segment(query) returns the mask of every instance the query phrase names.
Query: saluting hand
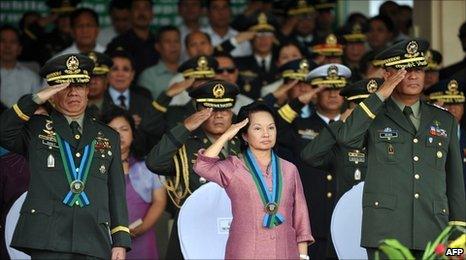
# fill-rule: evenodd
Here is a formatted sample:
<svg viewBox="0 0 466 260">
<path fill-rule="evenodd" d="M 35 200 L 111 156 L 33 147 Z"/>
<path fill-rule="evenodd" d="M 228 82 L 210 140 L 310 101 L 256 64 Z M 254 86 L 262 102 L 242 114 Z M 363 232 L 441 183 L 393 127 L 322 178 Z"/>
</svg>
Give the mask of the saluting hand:
<svg viewBox="0 0 466 260">
<path fill-rule="evenodd" d="M 184 120 L 184 126 L 190 131 L 192 131 L 196 129 L 211 116 L 213 110 L 212 108 L 209 108 L 205 109 L 198 111 L 190 116 Z"/>
<path fill-rule="evenodd" d="M 234 124 L 233 123 L 222 136 L 223 137 L 229 140 L 231 140 L 239 131 L 242 128 L 248 124 L 249 120 L 248 118 L 247 118 L 242 121 L 238 123 Z"/>
<path fill-rule="evenodd" d="M 166 93 L 167 96 L 172 97 L 173 97 L 192 86 L 193 82 L 194 84 L 194 79 L 190 78 L 183 80 L 183 81 L 172 84 L 167 90 Z"/>
<path fill-rule="evenodd" d="M 277 90 L 273 92 L 273 96 L 277 99 L 279 103 L 285 99 L 288 91 L 295 86 L 298 82 L 298 80 L 294 80 L 286 84 L 282 84 Z"/>
<path fill-rule="evenodd" d="M 241 32 L 236 35 L 235 38 L 237 42 L 237 43 L 241 43 L 247 41 L 252 40 L 256 34 L 256 32 L 252 31 L 243 31 L 245 32 Z"/>
<path fill-rule="evenodd" d="M 43 104 L 57 93 L 62 90 L 69 86 L 70 83 L 62 83 L 62 84 L 50 86 L 48 84 L 44 87 L 36 94 L 38 98 L 39 98 L 41 102 L 40 104 Z"/>
<path fill-rule="evenodd" d="M 384 82 L 380 87 L 378 91 L 385 99 L 389 97 L 398 84 L 405 78 L 406 74 L 406 70 L 404 68 L 397 71 L 397 72 L 386 78 Z"/>
<path fill-rule="evenodd" d="M 312 100 L 317 94 L 318 93 L 325 89 L 326 87 L 321 85 L 321 86 L 312 89 L 308 92 L 304 94 L 299 96 L 298 98 L 301 103 L 305 104 L 309 104 Z"/>
</svg>

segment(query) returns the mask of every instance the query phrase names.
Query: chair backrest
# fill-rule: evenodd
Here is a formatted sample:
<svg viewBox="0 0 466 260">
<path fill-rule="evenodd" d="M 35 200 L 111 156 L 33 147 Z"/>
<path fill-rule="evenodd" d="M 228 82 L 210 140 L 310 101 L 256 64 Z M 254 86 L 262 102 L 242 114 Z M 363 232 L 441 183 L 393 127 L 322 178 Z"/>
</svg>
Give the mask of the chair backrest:
<svg viewBox="0 0 466 260">
<path fill-rule="evenodd" d="M 7 246 L 7 250 L 9 255 L 11 259 L 31 259 L 29 255 L 26 254 L 11 247 L 10 246 L 15 228 L 18 221 L 20 215 L 20 211 L 26 197 L 27 192 L 25 192 L 17 199 L 10 209 L 8 213 L 6 218 L 5 229 L 5 243 Z"/>
<path fill-rule="evenodd" d="M 364 182 L 361 182 L 345 193 L 337 203 L 333 212 L 331 223 L 331 229 L 332 241 L 339 259 L 367 259 L 367 254 L 366 249 L 360 246 L 362 221 L 362 199 Z"/>
<path fill-rule="evenodd" d="M 187 198 L 180 210 L 178 221 L 178 231 L 181 250 L 185 259 L 223 259 L 225 255 L 225 248 L 229 233 L 229 229 L 232 219 L 231 206 L 231 202 L 224 189 L 214 183 L 210 182 L 201 186 Z"/>
</svg>

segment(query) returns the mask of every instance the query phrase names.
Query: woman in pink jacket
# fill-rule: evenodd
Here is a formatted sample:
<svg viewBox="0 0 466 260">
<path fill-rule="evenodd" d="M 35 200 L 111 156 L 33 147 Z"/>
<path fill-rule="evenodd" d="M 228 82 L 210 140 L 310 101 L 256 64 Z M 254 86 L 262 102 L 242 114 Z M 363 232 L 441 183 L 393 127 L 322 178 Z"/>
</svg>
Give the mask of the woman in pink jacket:
<svg viewBox="0 0 466 260">
<path fill-rule="evenodd" d="M 194 168 L 195 172 L 199 175 L 222 186 L 226 191 L 231 200 L 233 217 L 226 249 L 225 259 L 308 259 L 307 250 L 308 244 L 314 242 L 311 232 L 309 216 L 301 182 L 297 168 L 291 163 L 278 157 L 272 149 L 276 142 L 276 129 L 274 111 L 262 102 L 255 102 L 247 106 L 242 107 L 238 115 L 238 123 L 234 124 L 207 149 L 200 149 Z M 243 152 L 238 156 L 231 156 L 224 160 L 220 160 L 218 156 L 226 142 L 240 132 L 243 143 Z"/>
</svg>

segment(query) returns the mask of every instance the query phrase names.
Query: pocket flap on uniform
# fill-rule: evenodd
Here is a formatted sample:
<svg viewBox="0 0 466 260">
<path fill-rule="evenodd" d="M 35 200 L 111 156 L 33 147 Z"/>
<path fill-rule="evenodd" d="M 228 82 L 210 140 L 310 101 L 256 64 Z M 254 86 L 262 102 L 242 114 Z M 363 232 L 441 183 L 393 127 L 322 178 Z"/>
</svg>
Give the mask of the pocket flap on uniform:
<svg viewBox="0 0 466 260">
<path fill-rule="evenodd" d="M 106 224 L 108 225 L 110 217 L 109 218 L 109 213 L 103 210 L 99 210 L 98 213 L 98 223 L 100 224 L 104 223 L 102 224 Z"/>
<path fill-rule="evenodd" d="M 32 199 L 30 199 L 25 201 L 22 207 L 20 212 L 22 213 L 39 214 L 44 214 L 49 216 L 52 214 L 53 206 L 51 202 L 49 201 L 44 201 Z"/>
<path fill-rule="evenodd" d="M 440 200 L 435 200 L 434 202 L 433 209 L 435 214 L 449 215 L 448 214 L 448 203 Z"/>
<path fill-rule="evenodd" d="M 363 207 L 383 208 L 390 209 L 395 209 L 396 205 L 396 196 L 394 195 L 384 194 L 364 193 L 363 198 Z"/>
</svg>

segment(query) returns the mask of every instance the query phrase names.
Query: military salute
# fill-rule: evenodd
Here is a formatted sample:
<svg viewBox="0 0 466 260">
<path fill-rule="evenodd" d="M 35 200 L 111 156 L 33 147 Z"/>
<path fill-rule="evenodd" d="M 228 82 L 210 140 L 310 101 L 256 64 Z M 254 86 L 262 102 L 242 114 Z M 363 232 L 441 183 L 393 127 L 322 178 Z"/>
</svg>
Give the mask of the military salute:
<svg viewBox="0 0 466 260">
<path fill-rule="evenodd" d="M 424 83 L 424 67 L 427 63 L 424 55 L 428 47 L 428 42 L 418 39 L 408 39 L 395 44 L 379 54 L 376 59 L 383 61 L 385 82 L 378 90 L 358 105 L 342 126 L 337 136 L 339 142 L 350 147 L 367 147 L 368 163 L 363 198 L 362 245 L 367 248 L 369 257 L 373 259 L 375 250 L 381 240 L 393 237 L 412 250 L 414 256 L 421 257 L 428 241 L 433 241 L 447 224 L 466 226 L 465 217 L 466 209 L 461 157 L 459 152 L 458 125 L 453 116 L 444 110 L 428 104 L 420 99 Z"/>
<path fill-rule="evenodd" d="M 203 84 L 190 92 L 194 102 L 195 113 L 190 116 L 165 133 L 158 144 L 154 147 L 148 155 L 146 161 L 147 167 L 152 171 L 158 174 L 170 176 L 167 181 L 166 186 L 169 196 L 173 204 L 179 208 L 188 196 L 199 187 L 207 181 L 203 178 L 201 178 L 194 172 L 192 167 L 197 158 L 197 153 L 199 149 L 208 147 L 229 128 L 232 123 L 233 114 L 232 109 L 236 100 L 236 96 L 239 92 L 238 87 L 234 84 L 219 80 L 211 80 Z M 177 227 L 176 221 L 172 231 L 167 258 L 181 259 L 181 251 L 178 239 L 178 234 Z M 240 151 L 240 144 L 238 138 L 232 138 L 222 150 L 221 158 L 226 158 L 229 154 L 237 155 Z"/>
<path fill-rule="evenodd" d="M 124 259 L 126 250 L 130 248 L 130 239 L 125 194 L 125 186 L 120 154 L 119 136 L 115 131 L 98 121 L 86 111 L 89 77 L 94 67 L 93 61 L 84 55 L 77 54 L 61 55 L 48 61 L 41 70 L 41 74 L 50 86 L 43 88 L 39 93 L 23 96 L 15 105 L 0 116 L 0 144 L 10 150 L 27 156 L 31 173 L 29 191 L 21 210 L 21 215 L 17 224 L 11 246 L 36 258 L 73 259 L 77 257 L 92 257 L 106 259 Z M 37 107 L 48 101 L 54 106 L 49 116 L 33 114 Z"/>
</svg>

